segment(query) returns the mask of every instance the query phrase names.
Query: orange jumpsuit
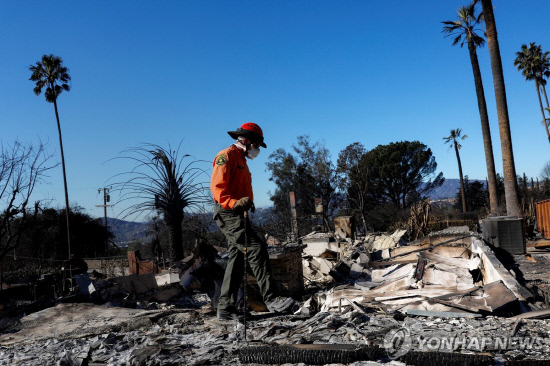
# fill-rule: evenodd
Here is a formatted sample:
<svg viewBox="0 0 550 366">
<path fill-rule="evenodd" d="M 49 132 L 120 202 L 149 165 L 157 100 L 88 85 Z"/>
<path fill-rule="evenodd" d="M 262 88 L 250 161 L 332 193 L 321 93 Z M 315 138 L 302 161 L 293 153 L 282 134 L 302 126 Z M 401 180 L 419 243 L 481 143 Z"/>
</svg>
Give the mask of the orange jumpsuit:
<svg viewBox="0 0 550 366">
<path fill-rule="evenodd" d="M 216 204 L 214 208 L 214 220 L 227 239 L 229 256 L 217 307 L 218 311 L 236 312 L 236 305 L 238 297 L 238 290 L 243 279 L 244 269 L 244 248 L 247 247 L 247 261 L 256 279 L 265 303 L 276 299 L 276 285 L 272 276 L 269 261 L 269 256 L 265 242 L 246 222 L 242 214 L 233 211 L 233 206 L 238 199 L 245 197 L 253 198 L 251 175 L 246 162 L 245 152 L 234 145 L 218 153 L 214 161 L 210 187 Z"/>
<path fill-rule="evenodd" d="M 232 209 L 236 201 L 244 197 L 250 197 L 253 201 L 253 196 L 251 175 L 246 162 L 245 153 L 234 145 L 231 145 L 230 147 L 219 152 L 213 162 L 213 169 L 210 186 L 215 202 L 219 203 L 224 209 Z"/>
</svg>

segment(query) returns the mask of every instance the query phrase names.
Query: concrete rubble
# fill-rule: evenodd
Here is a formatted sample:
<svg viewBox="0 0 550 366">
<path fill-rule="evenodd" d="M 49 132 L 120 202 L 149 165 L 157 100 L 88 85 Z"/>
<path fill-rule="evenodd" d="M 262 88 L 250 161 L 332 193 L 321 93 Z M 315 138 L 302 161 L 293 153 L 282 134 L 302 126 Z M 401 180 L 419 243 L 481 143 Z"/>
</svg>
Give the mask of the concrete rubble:
<svg viewBox="0 0 550 366">
<path fill-rule="evenodd" d="M 451 228 L 408 243 L 403 239 L 405 232 L 398 231 L 388 234 L 372 234 L 358 240 L 352 232 L 350 221 L 343 220 L 335 233 L 313 233 L 301 238 L 301 245 L 272 248 L 270 257 L 279 286 L 291 296 L 301 295 L 301 307 L 290 315 L 273 314 L 260 311 L 261 305 L 251 290 L 250 305 L 253 311 L 247 322 L 246 342 L 243 323 L 217 321 L 214 308 L 219 287 L 220 273 L 211 269 L 223 266 L 223 252 L 200 252 L 179 269 L 91 281 L 79 278 L 79 287 L 88 289 L 89 295 L 103 300 L 103 304 L 58 302 L 55 306 L 22 316 L 0 318 L 0 365 L 239 365 L 239 350 L 246 346 L 305 344 L 347 344 L 379 347 L 382 351 L 375 360 L 352 362 L 353 366 L 422 364 L 405 358 L 394 360 L 385 347 L 388 334 L 405 329 L 410 343 L 410 356 L 416 352 L 449 352 L 475 354 L 490 358 L 492 364 L 524 360 L 550 360 L 550 311 L 544 299 L 547 272 L 543 263 L 550 260 L 544 253 L 532 256 L 536 262 L 519 255 L 512 266 L 501 263 L 491 248 L 466 228 Z M 433 348 L 432 339 L 466 340 L 453 349 Z M 515 344 L 498 345 L 493 340 L 504 339 Z M 535 346 L 524 345 L 525 339 L 534 340 Z M 484 344 L 467 342 L 485 338 Z M 248 278 L 248 286 L 254 287 L 254 279 Z M 205 280 L 204 267 L 210 276 Z"/>
</svg>

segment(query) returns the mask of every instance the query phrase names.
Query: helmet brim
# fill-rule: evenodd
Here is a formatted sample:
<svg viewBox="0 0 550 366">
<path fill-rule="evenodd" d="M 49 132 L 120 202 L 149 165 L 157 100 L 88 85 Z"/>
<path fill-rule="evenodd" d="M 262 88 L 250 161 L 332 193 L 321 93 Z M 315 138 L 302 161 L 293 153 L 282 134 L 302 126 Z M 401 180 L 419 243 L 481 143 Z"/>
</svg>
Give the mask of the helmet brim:
<svg viewBox="0 0 550 366">
<path fill-rule="evenodd" d="M 264 142 L 262 137 L 252 132 L 245 130 L 239 130 L 237 131 L 228 131 L 228 133 L 233 139 L 237 140 L 239 136 L 243 136 L 251 140 L 258 141 L 259 139 L 259 145 L 264 148 L 268 148 Z"/>
</svg>

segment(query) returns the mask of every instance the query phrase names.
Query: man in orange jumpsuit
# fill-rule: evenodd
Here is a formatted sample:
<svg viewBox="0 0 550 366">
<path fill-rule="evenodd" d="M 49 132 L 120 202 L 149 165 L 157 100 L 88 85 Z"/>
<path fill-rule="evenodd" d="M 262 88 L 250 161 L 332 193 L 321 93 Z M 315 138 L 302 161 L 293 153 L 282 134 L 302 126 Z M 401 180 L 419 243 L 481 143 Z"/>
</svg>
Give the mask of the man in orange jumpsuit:
<svg viewBox="0 0 550 366">
<path fill-rule="evenodd" d="M 246 226 L 243 213 L 249 210 L 254 211 L 253 195 L 250 172 L 248 168 L 246 158 L 252 160 L 258 155 L 260 146 L 266 148 L 261 128 L 255 123 L 247 122 L 235 131 L 227 132 L 236 142 L 226 149 L 219 152 L 213 162 L 213 170 L 210 187 L 215 201 L 214 220 L 226 237 L 230 255 L 225 273 L 217 310 L 217 317 L 222 320 L 238 319 L 238 315 L 236 305 L 239 287 L 244 275 L 244 252 L 245 236 L 248 240 L 247 246 L 247 260 L 256 279 L 265 303 L 271 312 L 281 312 L 288 311 L 295 303 L 294 299 L 277 296 L 276 286 L 271 273 L 266 242 L 251 228 Z"/>
</svg>

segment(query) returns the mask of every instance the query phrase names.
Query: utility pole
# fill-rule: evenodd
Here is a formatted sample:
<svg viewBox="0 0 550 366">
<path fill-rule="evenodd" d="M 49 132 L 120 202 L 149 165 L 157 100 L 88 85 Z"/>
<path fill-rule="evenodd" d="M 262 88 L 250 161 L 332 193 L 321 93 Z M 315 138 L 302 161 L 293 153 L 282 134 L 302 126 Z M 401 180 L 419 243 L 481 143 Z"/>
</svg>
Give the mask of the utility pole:
<svg viewBox="0 0 550 366">
<path fill-rule="evenodd" d="M 106 232 L 108 230 L 107 219 L 107 207 L 112 207 L 115 205 L 109 205 L 106 203 L 110 202 L 110 198 L 109 191 L 113 188 L 111 187 L 106 187 L 102 188 L 99 188 L 97 193 L 101 193 L 102 190 L 104 194 L 104 204 L 102 205 L 96 205 L 96 207 L 103 207 L 104 209 L 104 224 Z M 105 251 L 107 248 L 107 241 L 105 244 Z"/>
<path fill-rule="evenodd" d="M 113 188 L 111 187 L 106 187 L 102 188 L 98 188 L 98 193 L 101 193 L 102 190 L 104 194 L 104 204 L 102 205 L 96 205 L 96 207 L 104 207 L 104 225 L 107 230 L 107 207 L 112 207 L 115 205 L 107 205 L 108 202 L 110 202 L 110 198 L 109 191 Z"/>
</svg>

